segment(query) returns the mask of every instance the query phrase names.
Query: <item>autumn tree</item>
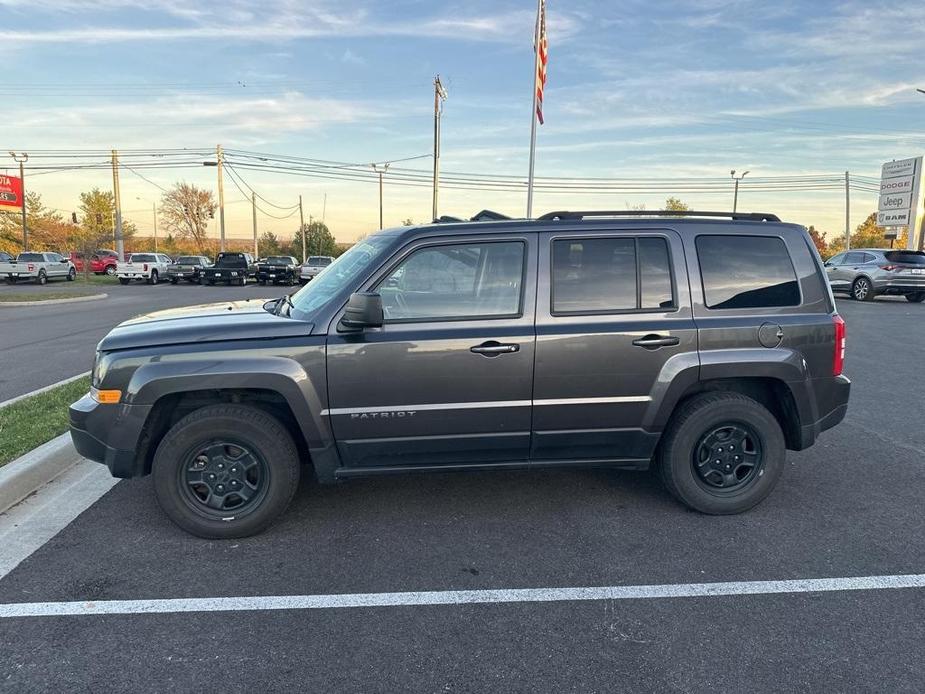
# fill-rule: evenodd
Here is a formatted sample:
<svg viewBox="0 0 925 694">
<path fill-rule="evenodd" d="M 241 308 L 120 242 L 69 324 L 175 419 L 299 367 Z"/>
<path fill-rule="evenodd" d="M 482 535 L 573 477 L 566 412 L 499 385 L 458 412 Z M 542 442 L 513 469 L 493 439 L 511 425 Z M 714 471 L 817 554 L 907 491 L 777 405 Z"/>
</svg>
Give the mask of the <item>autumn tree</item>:
<svg viewBox="0 0 925 694">
<path fill-rule="evenodd" d="M 890 239 L 885 237 L 886 229 L 877 224 L 877 212 L 872 212 L 862 223 L 857 226 L 855 232 L 851 235 L 850 244 L 852 248 L 888 248 L 891 244 Z M 844 235 L 839 235 L 827 246 L 827 253 L 830 257 L 845 250 Z M 905 248 L 907 241 L 907 232 L 903 231 L 893 243 L 894 247 Z"/>
<path fill-rule="evenodd" d="M 66 254 L 68 250 L 72 228 L 64 219 L 60 213 L 46 207 L 39 192 L 26 192 L 26 222 L 29 238 L 30 251 L 56 251 Z M 0 247 L 14 255 L 22 251 L 22 215 L 17 211 L 0 215 Z"/>
<path fill-rule="evenodd" d="M 171 233 L 182 239 L 188 239 L 194 242 L 200 254 L 205 255 L 211 245 L 207 238 L 208 222 L 212 219 L 217 208 L 212 192 L 184 182 L 179 182 L 162 196 L 160 211 L 163 226 Z"/>
<path fill-rule="evenodd" d="M 826 254 L 828 245 L 823 234 L 816 229 L 813 225 L 810 225 L 807 230 L 817 250 L 822 257 L 826 257 Z"/>
<path fill-rule="evenodd" d="M 674 212 L 686 212 L 691 210 L 691 207 L 677 198 L 673 197 L 670 197 L 666 199 L 664 210 Z"/>
<path fill-rule="evenodd" d="M 79 217 L 80 230 L 83 238 L 97 236 L 101 240 L 96 248 L 114 246 L 115 228 L 115 207 L 113 192 L 96 187 L 80 194 Z M 134 223 L 123 217 L 122 222 L 122 232 L 124 240 L 131 240 L 137 232 L 137 228 Z"/>
</svg>

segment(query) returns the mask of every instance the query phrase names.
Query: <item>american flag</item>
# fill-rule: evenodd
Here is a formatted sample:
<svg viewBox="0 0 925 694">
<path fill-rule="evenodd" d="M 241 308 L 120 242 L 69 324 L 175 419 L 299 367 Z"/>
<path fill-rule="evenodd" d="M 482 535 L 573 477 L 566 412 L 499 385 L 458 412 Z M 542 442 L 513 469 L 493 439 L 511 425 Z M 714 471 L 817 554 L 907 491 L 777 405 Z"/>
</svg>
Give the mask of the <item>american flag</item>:
<svg viewBox="0 0 925 694">
<path fill-rule="evenodd" d="M 535 49 L 537 51 L 536 98 L 536 115 L 540 124 L 544 124 L 543 110 L 543 99 L 547 76 L 548 50 L 548 44 L 546 24 L 546 4 L 545 0 L 541 0 L 539 8 L 538 23 L 538 40 Z"/>
</svg>

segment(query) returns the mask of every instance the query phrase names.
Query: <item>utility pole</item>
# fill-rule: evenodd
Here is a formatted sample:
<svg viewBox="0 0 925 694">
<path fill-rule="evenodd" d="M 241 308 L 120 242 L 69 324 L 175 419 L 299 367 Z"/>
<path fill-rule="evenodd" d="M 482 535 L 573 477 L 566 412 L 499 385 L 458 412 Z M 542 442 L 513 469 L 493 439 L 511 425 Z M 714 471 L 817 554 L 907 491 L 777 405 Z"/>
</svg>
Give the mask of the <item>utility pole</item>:
<svg viewBox="0 0 925 694">
<path fill-rule="evenodd" d="M 302 242 L 303 257 L 302 262 L 305 263 L 307 259 L 306 248 L 306 243 L 305 230 L 303 210 L 302 197 L 300 194 L 299 199 L 300 230 Z"/>
<path fill-rule="evenodd" d="M 224 201 L 223 178 L 223 152 L 221 144 L 216 146 L 216 153 L 218 184 L 220 219 L 220 251 L 225 252 L 225 220 Z"/>
<path fill-rule="evenodd" d="M 158 250 L 157 227 L 157 212 L 156 203 L 152 202 L 153 221 L 154 239 L 154 249 L 156 253 Z"/>
<path fill-rule="evenodd" d="M 252 191 L 252 211 L 253 233 L 254 254 L 255 260 L 258 256 L 257 225 L 257 219 L 256 196 L 255 192 Z"/>
<path fill-rule="evenodd" d="M 11 150 L 9 153 L 12 157 L 19 165 L 22 198 L 21 203 L 22 224 L 23 244 L 23 252 L 29 251 L 28 244 L 27 214 L 26 199 L 26 193 L 24 175 L 24 164 L 28 159 L 28 153 L 22 153 L 18 155 Z"/>
<path fill-rule="evenodd" d="M 384 225 L 383 224 L 383 175 L 388 171 L 390 164 L 388 163 L 378 164 L 374 163 L 370 165 L 374 171 L 378 174 L 379 178 L 379 228 L 382 229 Z"/>
<path fill-rule="evenodd" d="M 114 226 L 116 246 L 116 250 L 119 262 L 124 261 L 124 248 L 122 222 L 121 201 L 119 181 L 119 162 L 117 150 L 113 149 L 111 153 L 112 158 L 113 185 L 115 222 Z"/>
<path fill-rule="evenodd" d="M 845 251 L 850 250 L 850 184 L 849 173 L 847 170 L 845 173 Z"/>
<path fill-rule="evenodd" d="M 737 212 L 737 201 L 738 195 L 739 181 L 743 179 L 750 171 L 746 171 L 739 176 L 737 178 L 733 169 L 730 173 L 734 181 L 734 196 L 733 213 Z"/>
<path fill-rule="evenodd" d="M 443 103 L 446 99 L 448 95 L 441 82 L 439 74 L 434 78 L 434 132 L 433 175 L 433 194 L 432 219 L 436 220 L 438 216 L 439 172 L 440 144 L 440 131 Z"/>
<path fill-rule="evenodd" d="M 324 193 L 323 203 L 322 218 L 322 223 L 326 222 L 325 221 L 326 215 L 326 209 L 327 193 Z"/>
</svg>

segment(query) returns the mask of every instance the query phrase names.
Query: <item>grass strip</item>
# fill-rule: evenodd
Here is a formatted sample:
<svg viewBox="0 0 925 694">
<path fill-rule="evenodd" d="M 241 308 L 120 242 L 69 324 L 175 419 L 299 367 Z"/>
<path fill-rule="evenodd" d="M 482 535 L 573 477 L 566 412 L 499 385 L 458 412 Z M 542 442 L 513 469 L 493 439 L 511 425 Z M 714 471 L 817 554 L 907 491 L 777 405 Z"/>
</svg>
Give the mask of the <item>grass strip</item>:
<svg viewBox="0 0 925 694">
<path fill-rule="evenodd" d="M 18 292 L 8 292 L 0 293 L 0 303 L 19 302 L 33 302 L 77 298 L 92 295 L 92 293 L 84 291 L 52 291 Z"/>
<path fill-rule="evenodd" d="M 87 376 L 34 396 L 26 398 L 4 408 L 0 408 L 0 467 L 6 464 L 42 444 L 68 431 L 68 405 L 77 400 L 89 391 L 91 377 Z"/>
</svg>

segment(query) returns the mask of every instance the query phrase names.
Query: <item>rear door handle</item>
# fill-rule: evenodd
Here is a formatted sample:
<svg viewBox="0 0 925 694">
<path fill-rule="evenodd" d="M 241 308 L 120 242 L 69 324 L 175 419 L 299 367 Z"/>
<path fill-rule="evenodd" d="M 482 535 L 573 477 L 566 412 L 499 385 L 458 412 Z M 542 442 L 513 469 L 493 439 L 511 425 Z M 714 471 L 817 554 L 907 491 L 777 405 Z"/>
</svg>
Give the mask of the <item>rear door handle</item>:
<svg viewBox="0 0 925 694">
<path fill-rule="evenodd" d="M 655 349 L 666 346 L 674 346 L 680 344 L 680 338 L 676 337 L 651 334 L 631 341 L 634 346 L 639 346 L 648 349 Z"/>
<path fill-rule="evenodd" d="M 503 344 L 492 340 L 470 348 L 471 352 L 491 357 L 509 353 L 514 353 L 519 351 L 519 344 Z"/>
</svg>

